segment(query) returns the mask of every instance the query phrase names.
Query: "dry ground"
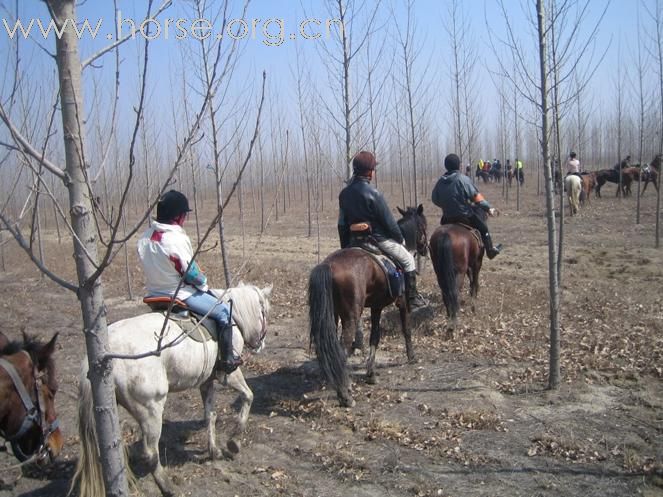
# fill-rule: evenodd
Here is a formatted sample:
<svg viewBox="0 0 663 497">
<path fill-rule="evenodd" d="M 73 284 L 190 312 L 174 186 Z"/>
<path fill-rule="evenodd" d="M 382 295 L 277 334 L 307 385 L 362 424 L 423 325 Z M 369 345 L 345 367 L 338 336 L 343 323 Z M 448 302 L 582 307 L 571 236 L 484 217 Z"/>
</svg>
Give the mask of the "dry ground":
<svg viewBox="0 0 663 497">
<path fill-rule="evenodd" d="M 363 383 L 363 357 L 353 357 L 355 409 L 340 409 L 333 393 L 325 389 L 308 346 L 306 284 L 309 271 L 317 261 L 317 238 L 306 238 L 305 217 L 300 200 L 259 239 L 251 234 L 242 239 L 240 225 L 228 215 L 232 263 L 247 261 L 242 278 L 258 285 L 274 283 L 270 332 L 265 353 L 253 357 L 244 369 L 256 397 L 241 453 L 235 461 L 206 461 L 202 406 L 195 390 L 168 397 L 161 448 L 163 460 L 183 495 L 298 496 L 597 496 L 663 495 L 663 250 L 653 250 L 654 191 L 644 196 L 642 224 L 635 226 L 634 199 L 596 198 L 575 218 L 567 220 L 563 275 L 562 386 L 557 392 L 546 391 L 548 347 L 547 254 L 544 201 L 528 184 L 523 192 L 520 213 L 515 209 L 515 190 L 506 204 L 497 185 L 487 185 L 483 192 L 504 214 L 491 222 L 495 239 L 507 247 L 496 260 L 484 262 L 477 313 L 463 312 L 460 330 L 453 341 L 442 338 L 444 319 L 430 261 L 423 264 L 421 288 L 432 304 L 414 331 L 418 363 L 407 364 L 402 339 L 385 319 L 386 332 L 378 354 L 379 385 Z M 68 443 L 60 460 L 47 471 L 26 470 L 15 486 L 0 489 L 0 497 L 11 495 L 55 497 L 65 495 L 77 453 L 75 419 L 77 369 L 84 349 L 76 297 L 42 278 L 13 244 L 5 247 L 6 272 L 0 272 L 0 302 L 3 318 L 2 331 L 16 338 L 22 328 L 45 337 L 60 332 L 57 360 L 61 389 L 56 402 Z M 145 312 L 140 300 L 128 300 L 122 256 L 103 278 L 111 321 Z M 71 247 L 48 237 L 47 263 L 72 279 Z M 219 384 L 219 437 L 230 428 L 234 415 L 233 396 Z M 320 252 L 325 255 L 336 247 L 335 213 L 329 210 L 321 220 Z M 219 286 L 222 282 L 218 249 L 204 254 L 201 262 Z M 129 256 L 134 292 L 140 296 L 142 281 L 131 244 Z M 143 495 L 158 495 L 150 476 L 139 479 Z M 124 429 L 128 442 L 136 441 L 135 425 L 129 420 Z M 425 203 L 431 232 L 439 214 Z M 9 454 L 0 454 L 0 469 L 14 463 Z M 255 217 L 247 216 L 246 233 L 255 233 Z"/>
</svg>

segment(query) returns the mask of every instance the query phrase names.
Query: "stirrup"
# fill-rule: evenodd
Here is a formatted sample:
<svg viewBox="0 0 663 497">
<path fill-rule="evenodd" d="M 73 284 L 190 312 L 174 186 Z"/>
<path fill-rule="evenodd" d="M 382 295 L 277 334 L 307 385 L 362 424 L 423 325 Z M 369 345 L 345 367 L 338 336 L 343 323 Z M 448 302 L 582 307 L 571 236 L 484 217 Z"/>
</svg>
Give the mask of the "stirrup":
<svg viewBox="0 0 663 497">
<path fill-rule="evenodd" d="M 428 302 L 419 294 L 417 293 L 408 299 L 408 305 L 410 308 L 412 310 L 424 307 L 428 305 Z"/>
<path fill-rule="evenodd" d="M 240 366 L 243 364 L 243 359 L 239 356 L 233 355 L 232 359 L 222 359 L 217 362 L 217 368 L 223 371 L 227 374 L 230 374 L 236 370 Z"/>
</svg>

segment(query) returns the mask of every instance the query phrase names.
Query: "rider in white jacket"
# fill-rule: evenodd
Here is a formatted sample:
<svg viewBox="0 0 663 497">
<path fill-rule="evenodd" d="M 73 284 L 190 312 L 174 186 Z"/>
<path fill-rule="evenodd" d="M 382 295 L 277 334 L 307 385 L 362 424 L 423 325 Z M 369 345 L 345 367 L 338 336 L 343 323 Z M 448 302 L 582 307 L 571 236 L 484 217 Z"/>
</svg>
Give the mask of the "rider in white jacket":
<svg viewBox="0 0 663 497">
<path fill-rule="evenodd" d="M 157 218 L 138 241 L 138 254 L 144 269 L 147 293 L 151 296 L 160 295 L 174 297 L 185 302 L 189 309 L 198 314 L 207 315 L 217 323 L 221 345 L 219 349 L 223 356 L 219 365 L 226 373 L 230 373 L 243 363 L 241 357 L 235 355 L 232 346 L 232 326 L 230 322 L 229 308 L 209 292 L 207 278 L 193 258 L 193 251 L 190 240 L 183 228 L 189 209 L 188 199 L 180 192 L 172 190 L 162 196 L 157 206 Z"/>
</svg>

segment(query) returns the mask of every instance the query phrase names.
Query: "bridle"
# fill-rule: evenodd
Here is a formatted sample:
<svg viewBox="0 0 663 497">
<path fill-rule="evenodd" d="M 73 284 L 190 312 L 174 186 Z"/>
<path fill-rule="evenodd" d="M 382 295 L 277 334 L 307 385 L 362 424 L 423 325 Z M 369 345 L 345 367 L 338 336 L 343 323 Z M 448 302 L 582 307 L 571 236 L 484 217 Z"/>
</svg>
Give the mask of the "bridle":
<svg viewBox="0 0 663 497">
<path fill-rule="evenodd" d="M 50 424 L 46 419 L 46 414 L 42 407 L 44 403 L 42 390 L 43 384 L 43 373 L 39 373 L 36 366 L 29 353 L 25 351 L 20 351 L 27 354 L 33 364 L 32 373 L 34 379 L 33 390 L 33 396 L 31 396 L 12 363 L 4 358 L 0 358 L 0 365 L 7 373 L 11 379 L 25 409 L 25 415 L 19 429 L 16 433 L 9 435 L 5 433 L 1 433 L 4 438 L 11 443 L 13 451 L 19 461 L 35 460 L 39 461 L 47 457 L 52 458 L 51 450 L 47 443 L 49 438 L 59 427 L 59 421 L 56 417 Z M 20 446 L 20 441 L 33 427 L 37 427 L 40 433 L 39 448 L 32 454 L 25 454 Z"/>
</svg>

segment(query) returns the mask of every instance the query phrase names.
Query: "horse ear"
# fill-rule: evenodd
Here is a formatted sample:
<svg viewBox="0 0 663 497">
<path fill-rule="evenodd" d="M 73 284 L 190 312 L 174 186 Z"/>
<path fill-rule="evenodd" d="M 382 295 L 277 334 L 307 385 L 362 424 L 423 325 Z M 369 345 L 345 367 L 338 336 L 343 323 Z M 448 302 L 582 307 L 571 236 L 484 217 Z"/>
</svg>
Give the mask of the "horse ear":
<svg viewBox="0 0 663 497">
<path fill-rule="evenodd" d="M 273 284 L 270 284 L 270 285 L 262 289 L 261 290 L 262 295 L 266 298 L 268 299 L 271 297 L 271 293 L 273 289 Z"/>
<path fill-rule="evenodd" d="M 397 206 L 397 209 L 399 213 L 403 216 L 407 215 L 406 214 L 406 212 L 401 209 L 401 208 Z"/>
<path fill-rule="evenodd" d="M 418 215 L 422 215 L 424 209 L 423 204 L 419 204 L 417 209 L 417 213 Z"/>
<path fill-rule="evenodd" d="M 55 334 L 49 342 L 41 348 L 37 354 L 37 369 L 41 371 L 45 369 L 47 366 L 55 349 L 55 344 L 59 333 L 55 333 Z"/>
</svg>

